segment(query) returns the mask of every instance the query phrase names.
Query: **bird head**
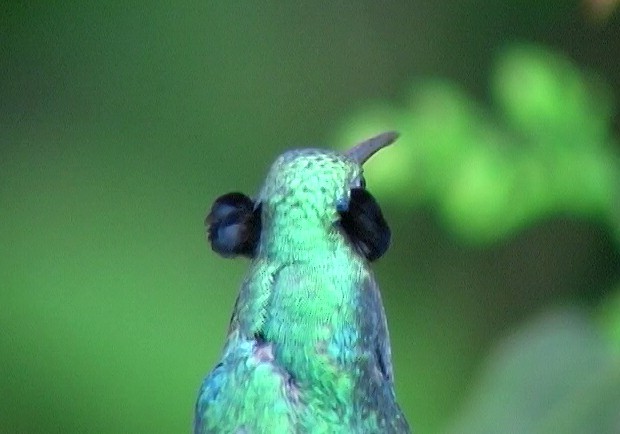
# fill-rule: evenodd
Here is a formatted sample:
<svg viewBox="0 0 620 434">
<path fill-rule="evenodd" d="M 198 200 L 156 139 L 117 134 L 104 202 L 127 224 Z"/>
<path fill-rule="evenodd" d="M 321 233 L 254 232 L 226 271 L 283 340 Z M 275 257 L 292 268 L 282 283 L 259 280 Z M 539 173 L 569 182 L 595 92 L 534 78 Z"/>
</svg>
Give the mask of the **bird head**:
<svg viewBox="0 0 620 434">
<path fill-rule="evenodd" d="M 254 201 L 240 193 L 230 193 L 217 199 L 206 221 L 209 231 L 209 239 L 214 250 L 224 256 L 233 256 L 239 254 L 252 257 L 256 252 L 262 231 L 268 231 L 275 236 L 286 231 L 288 237 L 306 236 L 325 231 L 342 231 L 358 252 L 369 260 L 377 259 L 386 251 L 390 240 L 390 231 L 375 200 L 366 189 L 362 165 L 378 150 L 394 142 L 399 135 L 394 132 L 386 132 L 360 143 L 345 153 L 315 148 L 290 150 L 280 155 L 273 163 L 258 195 Z"/>
</svg>

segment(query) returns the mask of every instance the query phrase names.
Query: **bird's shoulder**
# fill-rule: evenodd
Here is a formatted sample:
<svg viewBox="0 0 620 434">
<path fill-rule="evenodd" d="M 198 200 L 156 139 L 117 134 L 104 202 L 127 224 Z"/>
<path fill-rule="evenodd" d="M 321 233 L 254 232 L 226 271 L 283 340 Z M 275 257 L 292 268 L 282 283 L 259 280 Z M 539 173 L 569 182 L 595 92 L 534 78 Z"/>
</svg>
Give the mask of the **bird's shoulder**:
<svg viewBox="0 0 620 434">
<path fill-rule="evenodd" d="M 229 344 L 222 359 L 205 379 L 201 386 L 196 408 L 195 434 L 201 434 L 215 432 L 291 432 L 295 424 L 295 407 L 298 403 L 297 393 L 289 375 L 274 359 L 272 345 L 257 338 Z"/>
</svg>

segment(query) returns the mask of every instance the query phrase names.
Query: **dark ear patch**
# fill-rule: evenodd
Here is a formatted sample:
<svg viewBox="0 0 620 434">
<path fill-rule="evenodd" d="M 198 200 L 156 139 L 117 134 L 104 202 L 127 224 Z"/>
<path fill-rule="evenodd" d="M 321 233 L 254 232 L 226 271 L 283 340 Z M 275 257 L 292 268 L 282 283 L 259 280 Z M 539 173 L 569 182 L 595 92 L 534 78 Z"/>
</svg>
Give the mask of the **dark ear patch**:
<svg viewBox="0 0 620 434">
<path fill-rule="evenodd" d="M 255 204 L 250 198 L 241 193 L 235 192 L 226 194 L 216 199 L 205 221 L 207 227 L 208 239 L 213 250 L 224 257 L 232 257 L 238 255 L 253 257 L 259 241 L 261 228 L 260 211 L 260 204 L 255 210 Z"/>
<path fill-rule="evenodd" d="M 391 237 L 391 232 L 382 214 L 380 207 L 372 195 L 364 189 L 360 188 L 355 188 L 351 190 L 351 198 L 346 210 L 340 211 L 341 219 L 340 223 L 350 240 L 360 253 L 370 261 L 374 261 L 383 255 L 387 250 L 389 246 Z"/>
</svg>

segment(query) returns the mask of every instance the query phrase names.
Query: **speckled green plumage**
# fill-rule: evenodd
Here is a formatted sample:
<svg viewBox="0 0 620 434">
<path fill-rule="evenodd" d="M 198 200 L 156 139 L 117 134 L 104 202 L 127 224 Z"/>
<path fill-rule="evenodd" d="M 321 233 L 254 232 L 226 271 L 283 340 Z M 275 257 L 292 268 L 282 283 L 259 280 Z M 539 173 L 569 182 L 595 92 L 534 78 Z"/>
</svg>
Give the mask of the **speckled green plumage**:
<svg viewBox="0 0 620 434">
<path fill-rule="evenodd" d="M 202 384 L 196 408 L 196 433 L 369 433 L 409 432 L 409 428 L 395 400 L 388 330 L 378 288 L 367 261 L 354 250 L 338 225 L 337 205 L 348 198 L 350 189 L 360 185 L 361 169 L 358 163 L 339 153 L 323 150 L 307 149 L 286 152 L 275 161 L 258 196 L 262 206 L 262 229 L 258 249 L 238 296 L 221 360 Z"/>
</svg>

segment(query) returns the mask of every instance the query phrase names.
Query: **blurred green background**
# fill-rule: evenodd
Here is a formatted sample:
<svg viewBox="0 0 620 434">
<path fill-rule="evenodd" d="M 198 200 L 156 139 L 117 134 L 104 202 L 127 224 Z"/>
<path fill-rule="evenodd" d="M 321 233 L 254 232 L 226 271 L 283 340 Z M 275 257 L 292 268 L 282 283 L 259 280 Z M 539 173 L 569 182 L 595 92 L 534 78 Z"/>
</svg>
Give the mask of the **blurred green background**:
<svg viewBox="0 0 620 434">
<path fill-rule="evenodd" d="M 204 239 L 203 219 L 214 197 L 234 189 L 255 194 L 273 158 L 288 147 L 314 145 L 342 148 L 387 128 L 401 131 L 402 139 L 367 165 L 368 186 L 380 202 L 393 231 L 393 248 L 375 267 L 391 327 L 398 399 L 417 433 L 620 432 L 620 30 L 620 10 L 614 1 L 496 1 L 392 2 L 261 3 L 260 7 L 234 2 L 7 2 L 1 12 L 0 145 L 0 431 L 4 433 L 171 433 L 190 432 L 198 385 L 218 358 L 246 260 L 224 260 L 211 252 Z"/>
</svg>

